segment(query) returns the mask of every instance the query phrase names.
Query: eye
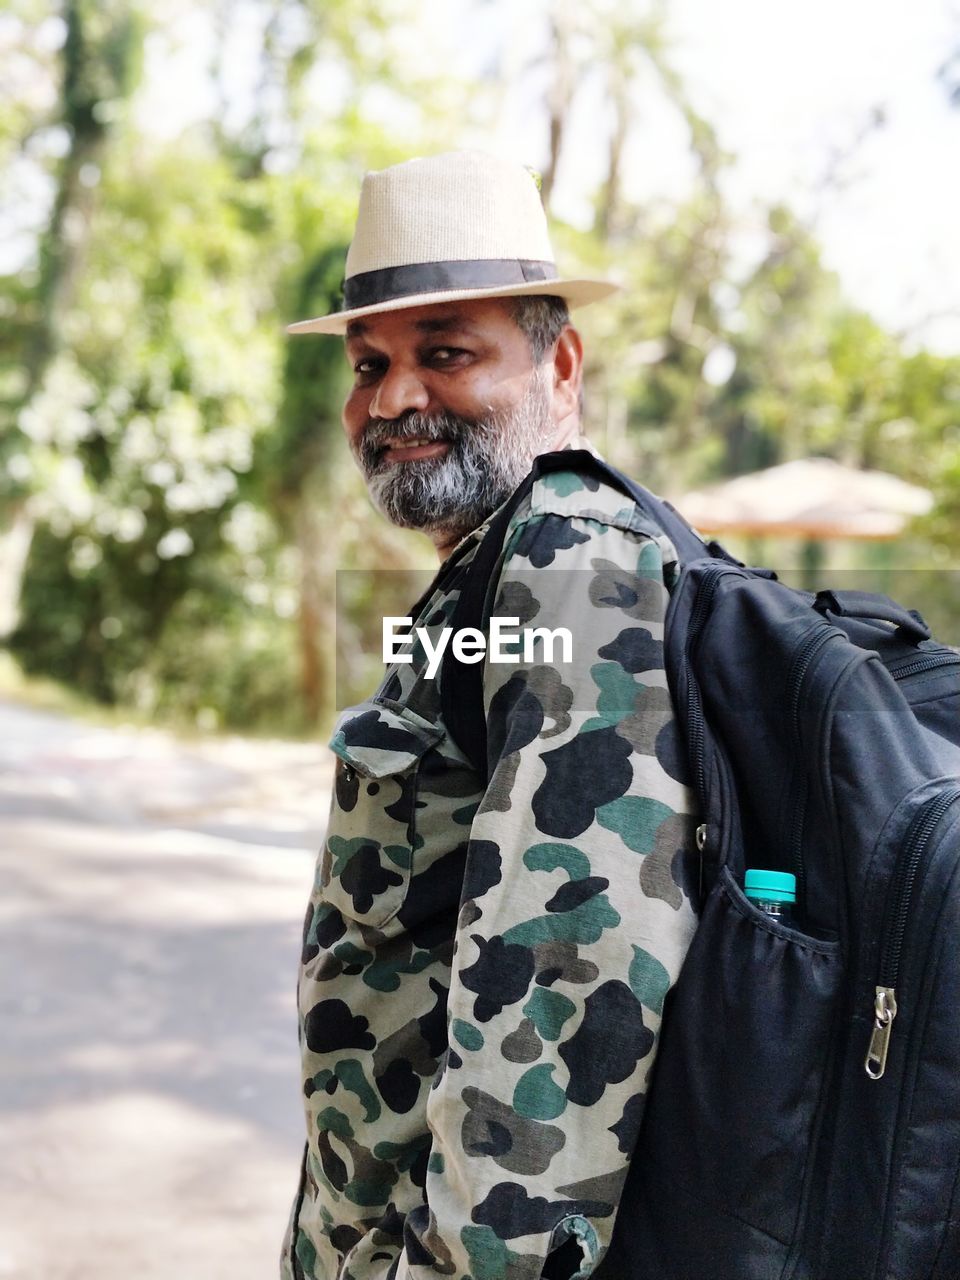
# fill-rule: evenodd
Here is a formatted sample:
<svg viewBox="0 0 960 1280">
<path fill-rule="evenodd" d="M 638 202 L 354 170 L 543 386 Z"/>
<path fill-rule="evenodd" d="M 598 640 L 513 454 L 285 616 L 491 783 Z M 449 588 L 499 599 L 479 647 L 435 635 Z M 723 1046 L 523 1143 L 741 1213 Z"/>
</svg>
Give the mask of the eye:
<svg viewBox="0 0 960 1280">
<path fill-rule="evenodd" d="M 362 357 L 354 362 L 353 369 L 357 382 L 362 383 L 372 381 L 382 372 L 384 362 L 380 359 L 372 357 Z"/>
<path fill-rule="evenodd" d="M 442 346 L 430 350 L 427 355 L 427 361 L 442 367 L 460 362 L 470 354 L 463 349 L 450 346 Z"/>
</svg>

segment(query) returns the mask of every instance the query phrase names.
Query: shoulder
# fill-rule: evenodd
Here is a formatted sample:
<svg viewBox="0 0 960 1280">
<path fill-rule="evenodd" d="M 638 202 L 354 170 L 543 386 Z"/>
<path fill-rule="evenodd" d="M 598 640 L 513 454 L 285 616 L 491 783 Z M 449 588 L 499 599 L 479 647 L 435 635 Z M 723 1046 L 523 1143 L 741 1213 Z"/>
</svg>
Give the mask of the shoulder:
<svg viewBox="0 0 960 1280">
<path fill-rule="evenodd" d="M 581 548 L 579 558 L 607 554 L 619 560 L 624 553 L 631 561 L 640 544 L 650 544 L 644 557 L 649 565 L 651 552 L 662 565 L 669 582 L 678 558 L 673 544 L 657 523 L 627 494 L 596 472 L 571 460 L 571 465 L 539 477 L 510 520 L 503 543 L 507 558 L 528 560 L 534 568 L 543 563 L 543 552 L 552 547 Z"/>
</svg>

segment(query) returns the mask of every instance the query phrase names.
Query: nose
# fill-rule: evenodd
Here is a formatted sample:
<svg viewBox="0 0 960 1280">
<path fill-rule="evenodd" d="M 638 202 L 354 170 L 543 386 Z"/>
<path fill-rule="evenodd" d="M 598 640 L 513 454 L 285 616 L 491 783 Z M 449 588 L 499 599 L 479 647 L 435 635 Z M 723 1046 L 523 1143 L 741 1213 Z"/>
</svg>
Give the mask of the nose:
<svg viewBox="0 0 960 1280">
<path fill-rule="evenodd" d="M 414 369 L 401 367 L 391 363 L 379 381 L 375 395 L 369 407 L 370 417 L 390 420 L 398 418 L 408 411 L 426 412 L 430 398 L 428 390 Z"/>
</svg>

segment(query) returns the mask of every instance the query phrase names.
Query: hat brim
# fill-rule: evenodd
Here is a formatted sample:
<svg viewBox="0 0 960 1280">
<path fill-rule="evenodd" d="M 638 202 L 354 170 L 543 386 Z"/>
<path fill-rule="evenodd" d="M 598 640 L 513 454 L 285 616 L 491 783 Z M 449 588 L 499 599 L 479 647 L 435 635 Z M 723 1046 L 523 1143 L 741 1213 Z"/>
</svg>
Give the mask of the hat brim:
<svg viewBox="0 0 960 1280">
<path fill-rule="evenodd" d="M 292 334 L 317 333 L 342 335 L 351 321 L 379 313 L 396 311 L 440 303 L 479 299 L 542 295 L 564 298 L 571 307 L 579 307 L 600 300 L 620 291 L 620 285 L 611 282 L 585 279 L 545 280 L 492 288 L 443 290 L 425 294 L 410 295 L 294 323 L 286 327 L 286 332 Z"/>
</svg>

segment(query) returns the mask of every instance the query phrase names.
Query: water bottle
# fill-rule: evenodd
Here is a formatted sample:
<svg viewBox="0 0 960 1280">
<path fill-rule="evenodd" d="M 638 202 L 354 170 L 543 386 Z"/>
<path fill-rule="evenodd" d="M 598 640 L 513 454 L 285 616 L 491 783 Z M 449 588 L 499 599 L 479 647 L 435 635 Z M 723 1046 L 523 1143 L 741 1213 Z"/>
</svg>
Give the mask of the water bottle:
<svg viewBox="0 0 960 1280">
<path fill-rule="evenodd" d="M 794 910 L 796 898 L 796 877 L 791 873 L 762 869 L 748 869 L 745 875 L 744 890 L 746 895 L 760 910 L 781 923 L 789 926 L 793 924 Z"/>
</svg>

